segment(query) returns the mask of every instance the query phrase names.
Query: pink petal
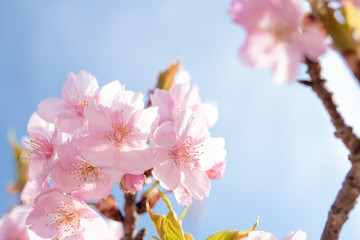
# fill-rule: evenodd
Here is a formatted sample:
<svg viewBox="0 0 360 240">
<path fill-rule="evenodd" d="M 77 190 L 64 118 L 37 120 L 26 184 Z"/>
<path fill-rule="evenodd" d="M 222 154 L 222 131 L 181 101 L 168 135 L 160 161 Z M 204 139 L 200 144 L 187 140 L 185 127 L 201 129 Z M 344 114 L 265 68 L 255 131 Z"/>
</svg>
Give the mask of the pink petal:
<svg viewBox="0 0 360 240">
<path fill-rule="evenodd" d="M 154 165 L 154 158 L 152 149 L 148 146 L 142 149 L 134 149 L 126 145 L 115 151 L 114 161 L 115 159 L 119 171 L 125 174 L 128 173 L 136 175 L 141 174 L 145 171 L 152 168 Z"/>
<path fill-rule="evenodd" d="M 174 102 L 168 91 L 160 89 L 155 89 L 154 93 L 150 95 L 151 102 L 152 106 L 157 106 L 159 107 L 159 111 L 160 119 L 159 124 L 163 123 L 165 121 L 171 120 L 173 108 L 174 108 Z"/>
<path fill-rule="evenodd" d="M 245 41 L 239 52 L 240 58 L 247 64 L 259 68 L 266 66 L 272 63 L 276 57 L 274 50 L 275 45 L 275 41 L 274 36 L 270 33 L 265 31 L 261 31 L 257 32 L 253 31 L 255 32 L 250 32 Z"/>
<path fill-rule="evenodd" d="M 142 134 L 144 134 L 147 138 L 152 136 L 153 133 L 158 124 L 159 117 L 158 112 L 159 108 L 157 107 L 150 107 L 146 109 L 141 111 L 141 115 L 137 122 L 136 121 L 135 127 L 139 128 Z"/>
<path fill-rule="evenodd" d="M 62 89 L 62 98 L 65 99 L 73 99 L 73 98 L 77 99 L 79 96 L 94 97 L 97 93 L 99 87 L 96 78 L 90 74 L 85 72 L 86 71 L 79 71 L 79 72 L 76 76 L 73 72 L 68 75 L 68 80 L 64 85 Z"/>
<path fill-rule="evenodd" d="M 181 135 L 188 133 L 186 132 L 185 132 L 187 128 L 189 119 L 192 115 L 192 110 L 190 109 L 186 109 L 180 113 L 178 118 L 174 121 L 174 131 L 177 135 L 178 136 L 183 136 Z"/>
<path fill-rule="evenodd" d="M 103 86 L 100 91 L 99 96 L 99 104 L 100 104 L 106 107 L 110 107 L 116 96 L 121 92 L 125 91 L 124 85 L 121 85 L 119 81 L 113 81 Z"/>
<path fill-rule="evenodd" d="M 202 115 L 203 115 L 205 120 L 208 128 L 212 126 L 217 122 L 218 118 L 218 109 L 216 103 L 210 102 L 205 102 L 200 104 L 196 111 L 197 111 Z"/>
<path fill-rule="evenodd" d="M 277 48 L 276 47 L 277 55 L 277 59 L 275 63 L 274 62 L 273 75 L 275 83 L 279 85 L 281 84 L 288 83 L 293 79 L 295 78 L 297 70 L 298 65 L 301 61 L 302 60 L 302 56 L 299 50 L 295 48 L 295 47 L 288 44 L 279 44 Z"/>
<path fill-rule="evenodd" d="M 61 131 L 75 134 L 86 133 L 87 121 L 84 117 L 78 114 L 74 111 L 66 111 L 66 112 L 59 114 L 57 119 L 56 121 L 56 125 L 59 129 Z"/>
<path fill-rule="evenodd" d="M 181 184 L 173 191 L 175 198 L 179 204 L 181 206 L 185 206 L 183 205 L 190 206 L 192 202 L 192 198 L 191 196 L 185 187 Z"/>
<path fill-rule="evenodd" d="M 195 169 L 189 170 L 187 169 L 183 171 L 184 175 L 184 179 L 182 182 L 184 186 L 193 197 L 199 201 L 202 201 L 203 198 L 208 196 L 211 186 L 210 180 L 205 172 L 197 169 Z"/>
<path fill-rule="evenodd" d="M 27 128 L 29 135 L 32 136 L 33 134 L 36 135 L 38 134 L 39 128 L 45 131 L 50 138 L 53 135 L 55 128 L 54 124 L 50 123 L 46 121 L 40 117 L 38 112 L 34 112 L 36 113 L 33 113 L 29 120 L 29 122 Z"/>
<path fill-rule="evenodd" d="M 55 123 L 56 117 L 61 113 L 68 111 L 68 107 L 64 100 L 55 98 L 47 98 L 41 102 L 38 106 L 39 112 L 38 111 L 39 116 L 45 120 L 46 121 L 51 123 Z"/>
<path fill-rule="evenodd" d="M 159 126 L 154 134 L 154 140 L 153 145 L 155 148 L 156 149 L 167 150 L 170 152 L 172 148 L 172 146 L 176 141 L 176 137 L 174 131 L 174 123 L 170 121 L 164 123 Z"/>
<path fill-rule="evenodd" d="M 154 177 L 160 181 L 161 186 L 167 189 L 172 190 L 176 189 L 179 186 L 180 182 L 180 176 L 181 178 L 180 170 L 178 166 L 175 162 L 174 159 L 171 158 L 167 152 L 162 151 L 158 151 L 156 154 L 156 158 L 154 167 L 153 172 Z"/>
<path fill-rule="evenodd" d="M 85 116 L 88 120 L 89 124 L 89 133 L 92 137 L 97 139 L 105 137 L 106 133 L 108 129 L 108 121 L 106 117 L 106 111 L 108 108 L 96 105 L 95 101 L 89 101 L 89 103 L 87 109 L 86 107 L 84 112 Z"/>
<path fill-rule="evenodd" d="M 318 57 L 325 53 L 326 48 L 325 47 L 325 38 L 324 34 L 320 32 L 319 28 L 316 26 L 312 26 L 310 25 L 303 30 L 303 34 L 299 35 L 297 39 L 298 41 L 299 46 L 298 46 L 302 51 L 304 56 L 302 57 L 307 57 L 314 61 L 316 61 Z"/>
<path fill-rule="evenodd" d="M 207 138 L 205 142 L 203 143 L 204 147 L 203 151 L 204 153 L 199 160 L 200 161 L 202 166 L 206 168 L 205 166 L 209 167 L 209 164 L 211 164 L 210 169 L 214 163 L 216 163 L 223 162 L 226 156 L 225 144 L 225 140 L 221 137 L 215 138 L 211 137 L 213 138 Z"/>
</svg>

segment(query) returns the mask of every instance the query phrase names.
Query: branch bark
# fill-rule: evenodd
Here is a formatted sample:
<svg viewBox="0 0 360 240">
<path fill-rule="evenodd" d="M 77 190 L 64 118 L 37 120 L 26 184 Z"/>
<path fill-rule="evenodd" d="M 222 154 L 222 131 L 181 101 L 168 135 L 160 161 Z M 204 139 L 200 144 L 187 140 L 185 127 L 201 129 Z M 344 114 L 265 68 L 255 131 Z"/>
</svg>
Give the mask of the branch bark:
<svg viewBox="0 0 360 240">
<path fill-rule="evenodd" d="M 337 138 L 341 139 L 350 152 L 349 159 L 352 164 L 352 166 L 343 183 L 343 185 L 330 209 L 327 221 L 320 240 L 336 240 L 339 238 L 340 230 L 347 219 L 350 212 L 354 207 L 357 199 L 360 194 L 360 141 L 357 136 L 353 133 L 352 128 L 346 125 L 343 118 L 337 109 L 337 107 L 333 99 L 332 93 L 327 89 L 325 80 L 321 76 L 321 68 L 318 62 L 314 62 L 307 59 L 306 62 L 311 81 L 298 81 L 301 83 L 312 88 L 313 90 L 321 100 L 330 116 L 333 124 L 336 130 L 335 135 Z"/>
<path fill-rule="evenodd" d="M 138 216 L 136 202 L 136 193 L 125 193 L 125 203 L 124 208 L 125 216 L 123 222 L 124 236 L 121 240 L 134 240 L 135 238 L 137 224 L 138 220 Z"/>
</svg>

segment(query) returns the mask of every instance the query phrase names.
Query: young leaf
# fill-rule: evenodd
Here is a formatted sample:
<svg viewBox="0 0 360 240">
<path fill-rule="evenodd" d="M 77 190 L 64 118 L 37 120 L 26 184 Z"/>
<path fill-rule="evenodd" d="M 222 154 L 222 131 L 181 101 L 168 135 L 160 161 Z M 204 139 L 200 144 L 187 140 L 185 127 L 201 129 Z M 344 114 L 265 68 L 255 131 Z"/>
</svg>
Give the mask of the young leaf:
<svg viewBox="0 0 360 240">
<path fill-rule="evenodd" d="M 256 223 L 248 230 L 244 231 L 227 230 L 219 232 L 218 232 L 210 236 L 207 240 L 239 240 L 244 238 L 247 237 L 250 232 L 256 229 L 256 226 L 257 228 L 259 218 L 258 218 Z"/>
<path fill-rule="evenodd" d="M 170 67 L 166 70 L 165 71 L 160 73 L 159 76 L 158 82 L 156 88 L 163 89 L 169 91 L 172 87 L 174 83 L 175 75 L 177 72 L 177 71 L 180 64 L 179 62 L 177 63 L 171 63 Z"/>
<path fill-rule="evenodd" d="M 161 191 L 159 188 L 159 193 L 160 197 L 165 203 L 170 212 L 165 216 L 156 214 L 156 213 L 152 211 L 149 205 L 148 200 L 146 206 L 149 213 L 149 215 L 157 231 L 161 240 L 193 240 L 192 236 L 188 234 L 184 234 L 183 229 L 182 231 L 181 221 L 173 210 L 170 202 Z"/>
</svg>

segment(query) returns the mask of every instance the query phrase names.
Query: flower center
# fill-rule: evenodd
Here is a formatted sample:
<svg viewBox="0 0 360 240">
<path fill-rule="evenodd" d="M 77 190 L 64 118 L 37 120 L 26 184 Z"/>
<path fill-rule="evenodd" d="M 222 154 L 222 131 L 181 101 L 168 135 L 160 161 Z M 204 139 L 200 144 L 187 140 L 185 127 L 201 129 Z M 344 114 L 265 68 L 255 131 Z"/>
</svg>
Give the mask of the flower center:
<svg viewBox="0 0 360 240">
<path fill-rule="evenodd" d="M 85 183 L 89 183 L 94 182 L 97 176 L 98 176 L 98 172 L 102 170 L 102 168 L 96 167 L 95 167 L 87 162 L 86 160 L 82 159 L 79 155 L 75 154 L 78 161 L 70 164 L 73 166 L 73 171 L 69 171 L 69 174 L 73 175 L 73 179 L 76 180 L 80 180 L 84 182 Z"/>
<path fill-rule="evenodd" d="M 112 115 L 110 116 L 112 119 L 111 123 L 108 124 L 108 128 L 107 137 L 114 142 L 119 146 L 123 145 L 125 143 L 130 142 L 135 136 L 139 135 L 133 132 L 137 129 L 134 129 L 133 124 L 134 126 L 134 122 L 132 119 L 132 121 L 128 123 L 126 121 L 126 117 L 124 116 L 124 112 L 122 109 L 121 111 L 117 113 L 115 117 Z M 140 128 L 136 130 L 140 131 Z"/>
<path fill-rule="evenodd" d="M 171 156 L 179 167 L 188 168 L 199 168 L 199 157 L 204 153 L 201 151 L 203 147 L 202 141 L 193 138 L 189 136 L 187 138 L 182 140 L 176 144 L 173 148 L 173 150 Z"/>
<path fill-rule="evenodd" d="M 56 225 L 56 230 L 63 233 L 58 234 L 61 236 L 67 238 L 75 233 L 79 227 L 81 214 L 71 209 L 64 203 L 63 206 L 58 206 L 52 213 L 45 215 L 52 218 L 52 221 L 45 225 L 48 226 L 53 223 L 57 224 Z"/>
<path fill-rule="evenodd" d="M 290 27 L 282 26 L 280 23 L 279 25 L 275 25 L 271 27 L 270 31 L 271 31 L 277 43 L 278 42 L 291 42 L 292 40 L 291 34 L 293 31 Z"/>
<path fill-rule="evenodd" d="M 84 111 L 85 107 L 87 107 L 89 102 L 89 98 L 84 95 L 79 89 L 76 89 L 77 93 L 75 97 L 70 97 L 68 93 L 67 95 L 67 99 L 65 99 L 68 104 L 81 116 L 84 116 Z"/>
</svg>

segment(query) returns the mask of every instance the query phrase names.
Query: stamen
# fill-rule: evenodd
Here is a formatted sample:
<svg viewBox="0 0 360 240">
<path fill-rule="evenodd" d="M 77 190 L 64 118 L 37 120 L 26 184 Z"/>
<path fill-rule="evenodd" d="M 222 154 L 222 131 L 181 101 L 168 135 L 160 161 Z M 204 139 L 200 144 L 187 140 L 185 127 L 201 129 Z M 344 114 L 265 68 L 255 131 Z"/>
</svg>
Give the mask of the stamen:
<svg viewBox="0 0 360 240">
<path fill-rule="evenodd" d="M 75 154 L 75 159 L 76 157 L 77 161 L 70 164 L 73 166 L 73 171 L 69 171 L 69 174 L 72 175 L 74 180 L 80 180 L 84 182 L 82 183 L 89 183 L 94 182 L 99 172 L 103 169 L 99 167 L 95 167 L 79 156 L 80 155 Z M 77 186 L 80 187 L 80 185 Z"/>
<path fill-rule="evenodd" d="M 29 153 L 31 158 L 31 159 L 40 160 L 48 159 L 52 156 L 53 152 L 53 145 L 51 137 L 48 135 L 46 131 L 40 128 L 37 128 L 37 135 L 32 137 L 30 141 L 25 143 L 30 147 Z"/>
<path fill-rule="evenodd" d="M 173 150 L 171 155 L 170 155 L 175 161 L 178 166 L 185 168 L 199 168 L 199 158 L 203 153 L 201 150 L 203 147 L 202 141 L 200 140 L 195 139 L 189 136 L 185 139 L 184 139 L 174 146 L 173 145 Z"/>
</svg>

